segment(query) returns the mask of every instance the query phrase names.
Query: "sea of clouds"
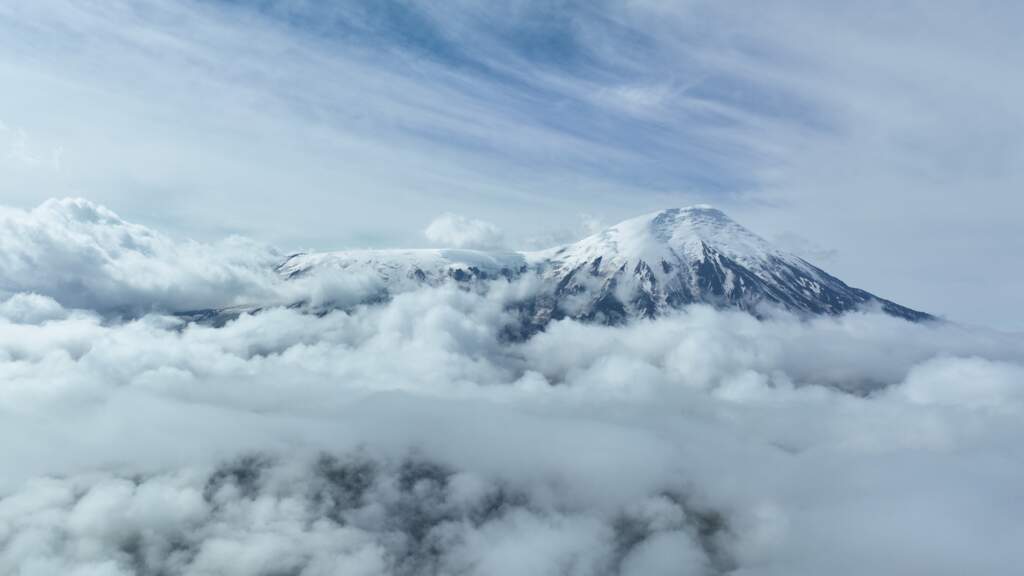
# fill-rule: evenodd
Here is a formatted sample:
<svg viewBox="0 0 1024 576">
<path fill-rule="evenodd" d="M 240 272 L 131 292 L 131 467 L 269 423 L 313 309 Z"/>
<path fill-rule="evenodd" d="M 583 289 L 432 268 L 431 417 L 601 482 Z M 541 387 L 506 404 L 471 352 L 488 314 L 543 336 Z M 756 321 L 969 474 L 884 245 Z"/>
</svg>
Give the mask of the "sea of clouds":
<svg viewBox="0 0 1024 576">
<path fill-rule="evenodd" d="M 744 313 L 695 306 L 658 320 L 611 328 L 562 320 L 524 343 L 503 340 L 507 303 L 530 286 L 497 284 L 482 294 L 449 286 L 400 293 L 388 302 L 316 315 L 280 306 L 218 326 L 186 323 L 172 311 L 311 298 L 355 303 L 376 288 L 372 279 L 314 278 L 285 283 L 272 272 L 282 253 L 244 238 L 209 244 L 174 240 L 83 200 L 59 200 L 28 211 L 0 211 L 0 574 L 101 576 L 126 575 L 638 575 L 1009 574 L 1017 570 L 1024 530 L 1024 336 L 942 323 L 914 324 L 871 312 L 805 320 L 778 312 L 759 320 Z"/>
</svg>

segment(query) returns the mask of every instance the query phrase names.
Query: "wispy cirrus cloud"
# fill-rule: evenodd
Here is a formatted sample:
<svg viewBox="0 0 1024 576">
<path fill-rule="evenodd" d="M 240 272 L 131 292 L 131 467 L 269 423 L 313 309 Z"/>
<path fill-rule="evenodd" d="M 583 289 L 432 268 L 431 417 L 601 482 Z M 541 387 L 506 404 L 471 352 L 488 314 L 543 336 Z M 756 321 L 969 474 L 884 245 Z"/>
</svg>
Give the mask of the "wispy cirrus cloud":
<svg viewBox="0 0 1024 576">
<path fill-rule="evenodd" d="M 60 172 L 4 165 L 3 195 L 25 209 L 50 196 L 85 195 L 177 233 L 214 239 L 235 231 L 287 246 L 321 248 L 416 245 L 422 224 L 438 212 L 474 213 L 506 230 L 510 242 L 569 233 L 582 212 L 612 221 L 665 206 L 710 201 L 768 236 L 798 233 L 836 253 L 835 272 L 869 288 L 950 317 L 1007 325 L 1001 303 L 1018 301 L 1022 279 L 1009 273 L 996 284 L 984 280 L 992 263 L 1008 271 L 1019 246 L 1021 116 L 1014 106 L 1024 88 L 1016 80 L 1015 4 L 997 2 L 967 14 L 950 3 L 864 4 L 729 6 L 707 2 L 506 3 L 500 6 L 460 2 L 435 5 L 401 2 L 71 2 L 49 0 L 0 8 L 4 121 L 31 135 L 42 151 L 61 147 Z"/>
</svg>

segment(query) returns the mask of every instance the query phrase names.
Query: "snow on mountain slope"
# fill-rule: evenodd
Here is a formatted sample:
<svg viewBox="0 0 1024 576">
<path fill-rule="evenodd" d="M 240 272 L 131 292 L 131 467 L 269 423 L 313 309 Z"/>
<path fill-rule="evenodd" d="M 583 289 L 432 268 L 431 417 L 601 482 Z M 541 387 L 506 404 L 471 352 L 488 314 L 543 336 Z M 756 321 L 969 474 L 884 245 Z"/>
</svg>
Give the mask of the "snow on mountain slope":
<svg viewBox="0 0 1024 576">
<path fill-rule="evenodd" d="M 669 261 L 681 259 L 703 260 L 703 245 L 715 246 L 720 253 L 748 267 L 759 267 L 772 257 L 800 261 L 774 249 L 765 241 L 731 220 L 722 212 L 706 205 L 698 205 L 686 208 L 667 209 L 624 221 L 573 244 L 530 254 L 533 260 L 557 260 L 573 266 L 604 256 L 604 268 L 632 259 L 650 262 Z"/>
<path fill-rule="evenodd" d="M 417 249 L 391 250 L 360 250 L 293 255 L 276 269 L 286 280 L 326 271 L 340 271 L 363 274 L 370 273 L 375 274 L 390 287 L 398 289 L 414 287 L 423 283 L 436 285 L 449 279 L 458 281 L 471 280 L 510 279 L 522 273 L 526 264 L 523 254 L 514 252 L 490 252 L 460 249 Z"/>
<path fill-rule="evenodd" d="M 453 281 L 465 285 L 482 285 L 491 280 L 510 281 L 530 274 L 538 276 L 542 287 L 536 294 L 514 306 L 522 315 L 526 333 L 533 333 L 554 319 L 568 317 L 617 325 L 632 318 L 652 318 L 688 304 L 699 303 L 738 308 L 756 313 L 766 304 L 805 314 L 835 314 L 872 306 L 893 315 L 916 321 L 932 318 L 850 286 L 800 258 L 777 249 L 718 210 L 704 205 L 660 211 L 625 221 L 575 243 L 537 252 L 490 252 L 470 250 L 366 250 L 294 255 L 276 269 L 286 280 L 329 272 L 376 275 L 389 295 L 421 286 Z"/>
</svg>

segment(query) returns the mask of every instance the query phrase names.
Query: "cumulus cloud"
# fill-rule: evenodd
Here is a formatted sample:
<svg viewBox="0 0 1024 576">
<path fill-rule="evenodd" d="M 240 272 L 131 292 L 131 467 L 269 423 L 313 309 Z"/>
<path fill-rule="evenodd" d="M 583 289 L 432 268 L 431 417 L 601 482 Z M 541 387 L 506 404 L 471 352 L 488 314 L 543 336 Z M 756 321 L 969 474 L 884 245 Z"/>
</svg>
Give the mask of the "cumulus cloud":
<svg viewBox="0 0 1024 576">
<path fill-rule="evenodd" d="M 614 327 L 559 321 L 524 342 L 510 342 L 503 336 L 531 282 L 498 282 L 480 292 L 444 285 L 399 293 L 381 304 L 359 305 L 373 282 L 345 276 L 282 281 L 271 271 L 278 252 L 245 239 L 211 244 L 180 241 L 124 221 L 111 211 L 81 200 L 62 200 L 0 216 L 0 265 L 5 283 L 0 306 L 0 573 L 105 575 L 318 574 L 709 574 L 1012 573 L 1018 562 L 1024 453 L 1024 336 L 941 323 L 915 324 L 873 312 L 808 320 L 771 310 L 762 317 L 696 305 L 664 318 Z M 240 308 L 238 317 L 221 325 L 194 323 L 164 310 L 251 297 L 348 305 L 315 314 L 302 307 Z M 135 314 L 109 314 L 128 306 Z"/>
<path fill-rule="evenodd" d="M 108 209 L 82 199 L 48 200 L 31 211 L 3 209 L 0 215 L 0 291 L 9 293 L 32 292 L 43 294 L 69 306 L 101 310 L 187 309 L 241 303 L 236 299 L 267 298 L 270 294 L 272 267 L 282 257 L 270 248 L 242 238 L 232 238 L 214 245 L 175 240 L 145 227 L 127 222 Z"/>
<path fill-rule="evenodd" d="M 49 297 L 33 293 L 16 293 L 0 303 L 0 317 L 19 323 L 36 324 L 46 320 L 62 318 L 66 317 L 67 311 L 55 300 Z"/>
<path fill-rule="evenodd" d="M 1020 421 L 1023 338 L 944 325 L 918 325 L 871 313 L 806 321 L 780 314 L 760 321 L 743 313 L 694 307 L 664 319 L 615 328 L 561 321 L 527 342 L 508 345 L 499 336 L 509 292 L 474 293 L 443 286 L 397 295 L 390 303 L 315 316 L 283 307 L 241 317 L 219 328 L 156 315 L 118 323 L 86 310 L 68 310 L 42 296 L 18 294 L 0 304 L 0 485 L 0 572 L 110 574 L 427 574 L 659 574 L 681 569 L 697 574 L 854 574 L 868 568 L 901 573 L 1004 573 L 1013 569 L 1021 509 L 1013 492 L 1024 476 Z"/>
<path fill-rule="evenodd" d="M 144 226 L 125 221 L 108 208 L 80 198 L 51 199 L 28 211 L 0 207 L 0 294 L 21 295 L 3 305 L 10 309 L 45 306 L 38 298 L 43 297 L 67 307 L 131 315 L 153 311 L 172 312 L 246 305 L 286 304 L 302 301 L 313 303 L 355 303 L 378 289 L 374 278 L 326 273 L 286 283 L 273 271 L 286 257 L 270 246 L 237 236 L 213 244 L 173 238 Z"/>
<path fill-rule="evenodd" d="M 482 220 L 472 219 L 450 213 L 446 213 L 434 219 L 424 231 L 425 237 L 434 243 L 448 247 L 458 248 L 481 249 L 485 250 L 502 248 L 504 244 L 504 235 L 500 228 L 491 223 Z"/>
</svg>

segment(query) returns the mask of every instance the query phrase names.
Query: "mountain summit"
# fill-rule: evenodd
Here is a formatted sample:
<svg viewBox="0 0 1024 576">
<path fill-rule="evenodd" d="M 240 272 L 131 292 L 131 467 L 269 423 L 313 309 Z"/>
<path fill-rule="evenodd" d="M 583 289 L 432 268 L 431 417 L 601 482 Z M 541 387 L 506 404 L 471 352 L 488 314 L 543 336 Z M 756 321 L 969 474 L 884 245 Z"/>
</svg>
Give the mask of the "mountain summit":
<svg viewBox="0 0 1024 576">
<path fill-rule="evenodd" d="M 453 282 L 469 287 L 495 280 L 511 281 L 532 274 L 539 279 L 541 288 L 517 305 L 529 333 L 544 327 L 549 321 L 566 317 L 617 325 L 632 318 L 653 318 L 694 302 L 757 312 L 768 305 L 807 315 L 834 314 L 872 307 L 913 322 L 933 318 L 852 287 L 798 257 L 780 250 L 714 208 L 702 205 L 664 210 L 627 220 L 572 244 L 535 252 L 499 252 L 435 249 L 403 250 L 365 250 L 293 255 L 277 268 L 285 280 L 329 272 L 369 275 L 380 281 L 383 290 L 374 300 L 420 286 Z"/>
</svg>

